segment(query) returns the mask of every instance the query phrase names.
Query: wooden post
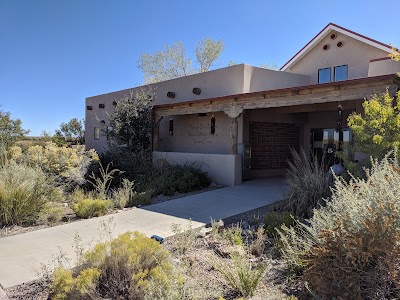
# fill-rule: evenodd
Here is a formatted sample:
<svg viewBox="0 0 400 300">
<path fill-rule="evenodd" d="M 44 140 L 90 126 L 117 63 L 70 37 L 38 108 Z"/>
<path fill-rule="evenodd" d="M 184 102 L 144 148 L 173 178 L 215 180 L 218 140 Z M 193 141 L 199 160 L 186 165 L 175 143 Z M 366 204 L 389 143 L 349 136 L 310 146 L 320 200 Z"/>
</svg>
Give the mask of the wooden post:
<svg viewBox="0 0 400 300">
<path fill-rule="evenodd" d="M 238 124 L 237 117 L 235 117 L 231 119 L 230 130 L 230 137 L 231 145 L 230 154 L 237 154 L 238 133 Z"/>
</svg>

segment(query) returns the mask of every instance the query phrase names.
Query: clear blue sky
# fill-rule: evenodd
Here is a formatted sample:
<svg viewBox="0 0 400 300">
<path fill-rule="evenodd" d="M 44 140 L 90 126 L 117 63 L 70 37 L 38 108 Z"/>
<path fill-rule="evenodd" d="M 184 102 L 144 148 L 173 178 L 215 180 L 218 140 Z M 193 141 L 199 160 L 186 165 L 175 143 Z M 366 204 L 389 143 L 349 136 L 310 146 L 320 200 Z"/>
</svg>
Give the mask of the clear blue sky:
<svg viewBox="0 0 400 300">
<path fill-rule="evenodd" d="M 11 112 L 12 117 L 22 119 L 24 128 L 31 130 L 31 135 L 40 135 L 43 129 L 52 132 L 62 123 L 74 117 L 84 118 L 84 101 L 86 97 L 132 87 L 140 84 L 143 79 L 136 63 L 142 52 L 154 52 L 166 44 L 181 41 L 186 45 L 186 51 L 190 54 L 198 41 L 205 37 L 224 40 L 225 49 L 215 68 L 226 66 L 230 60 L 253 65 L 268 63 L 280 66 L 284 63 L 330 22 L 334 23 L 386 43 L 400 45 L 399 6 L 387 1 L 309 1 L 221 0 L 185 1 L 119 0 L 0 0 L 0 109 Z"/>
</svg>

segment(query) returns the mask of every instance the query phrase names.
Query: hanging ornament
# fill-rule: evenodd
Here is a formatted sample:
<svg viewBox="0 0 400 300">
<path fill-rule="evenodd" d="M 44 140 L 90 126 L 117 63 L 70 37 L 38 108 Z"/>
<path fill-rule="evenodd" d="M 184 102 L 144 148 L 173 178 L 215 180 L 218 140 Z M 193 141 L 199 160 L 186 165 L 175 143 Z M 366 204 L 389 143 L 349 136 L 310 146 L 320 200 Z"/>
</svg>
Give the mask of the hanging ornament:
<svg viewBox="0 0 400 300">
<path fill-rule="evenodd" d="M 339 104 L 337 110 L 337 115 L 336 130 L 337 132 L 341 132 L 342 131 L 343 117 L 343 109 L 341 105 L 342 104 Z"/>
</svg>

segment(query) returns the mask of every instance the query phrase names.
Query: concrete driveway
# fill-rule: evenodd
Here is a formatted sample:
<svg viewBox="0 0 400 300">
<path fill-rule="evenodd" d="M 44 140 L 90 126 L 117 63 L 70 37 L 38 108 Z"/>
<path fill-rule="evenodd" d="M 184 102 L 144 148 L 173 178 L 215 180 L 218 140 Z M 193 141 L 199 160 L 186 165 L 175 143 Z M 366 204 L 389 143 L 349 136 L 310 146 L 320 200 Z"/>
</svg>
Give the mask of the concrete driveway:
<svg viewBox="0 0 400 300">
<path fill-rule="evenodd" d="M 165 202 L 141 208 L 134 209 L 107 216 L 74 222 L 69 224 L 62 225 L 4 238 L 0 238 L 0 286 L 6 288 L 39 278 L 38 272 L 44 264 L 53 267 L 52 262 L 61 252 L 69 258 L 73 265 L 75 256 L 74 247 L 74 236 L 79 235 L 82 244 L 86 250 L 100 240 L 100 236 L 105 233 L 101 224 L 110 223 L 112 228 L 112 235 L 116 236 L 127 231 L 139 231 L 149 236 L 154 234 L 164 237 L 172 236 L 171 224 L 182 224 L 185 228 L 190 222 L 193 228 L 200 227 L 210 222 L 211 218 L 216 219 L 225 218 L 272 203 L 281 199 L 287 188 L 283 178 L 268 178 L 248 181 L 239 186 L 220 189 L 202 193 Z"/>
</svg>

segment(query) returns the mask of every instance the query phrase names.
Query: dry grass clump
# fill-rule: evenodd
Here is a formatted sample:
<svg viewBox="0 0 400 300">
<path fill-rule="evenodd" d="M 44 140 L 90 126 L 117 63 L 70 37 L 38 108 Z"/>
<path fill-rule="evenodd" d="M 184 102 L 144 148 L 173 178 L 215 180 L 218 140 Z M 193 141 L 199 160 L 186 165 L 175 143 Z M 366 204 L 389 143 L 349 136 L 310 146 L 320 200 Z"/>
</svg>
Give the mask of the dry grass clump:
<svg viewBox="0 0 400 300">
<path fill-rule="evenodd" d="M 322 163 L 320 163 L 317 157 L 309 158 L 302 148 L 298 154 L 293 148 L 292 151 L 292 160 L 288 162 L 288 171 L 286 179 L 290 187 L 290 194 L 287 200 L 286 209 L 294 213 L 295 216 L 308 218 L 312 216 L 313 209 L 318 207 L 323 203 L 323 199 L 329 197 L 331 193 L 330 188 L 332 177 L 328 171 L 328 168 Z"/>
<path fill-rule="evenodd" d="M 310 226 L 304 225 L 298 222 L 294 227 L 288 228 L 284 226 L 280 232 L 283 249 L 283 254 L 291 264 L 303 268 L 303 279 L 307 281 L 312 291 L 324 299 L 391 299 L 399 297 L 400 222 L 400 169 L 397 164 L 390 163 L 387 157 L 380 162 L 373 162 L 371 170 L 366 170 L 367 176 L 366 180 L 353 178 L 349 184 L 343 180 L 337 180 L 333 192 L 331 201 L 326 202 L 326 206 L 314 211 L 314 216 L 309 220 Z"/>
<path fill-rule="evenodd" d="M 51 200 L 57 200 L 60 196 L 59 192 L 52 183 L 51 179 L 42 171 L 38 168 L 33 168 L 23 164 L 18 164 L 14 162 L 10 162 L 0 168 L 0 225 L 27 224 L 32 224 L 37 220 L 45 209 L 47 203 Z"/>
</svg>

